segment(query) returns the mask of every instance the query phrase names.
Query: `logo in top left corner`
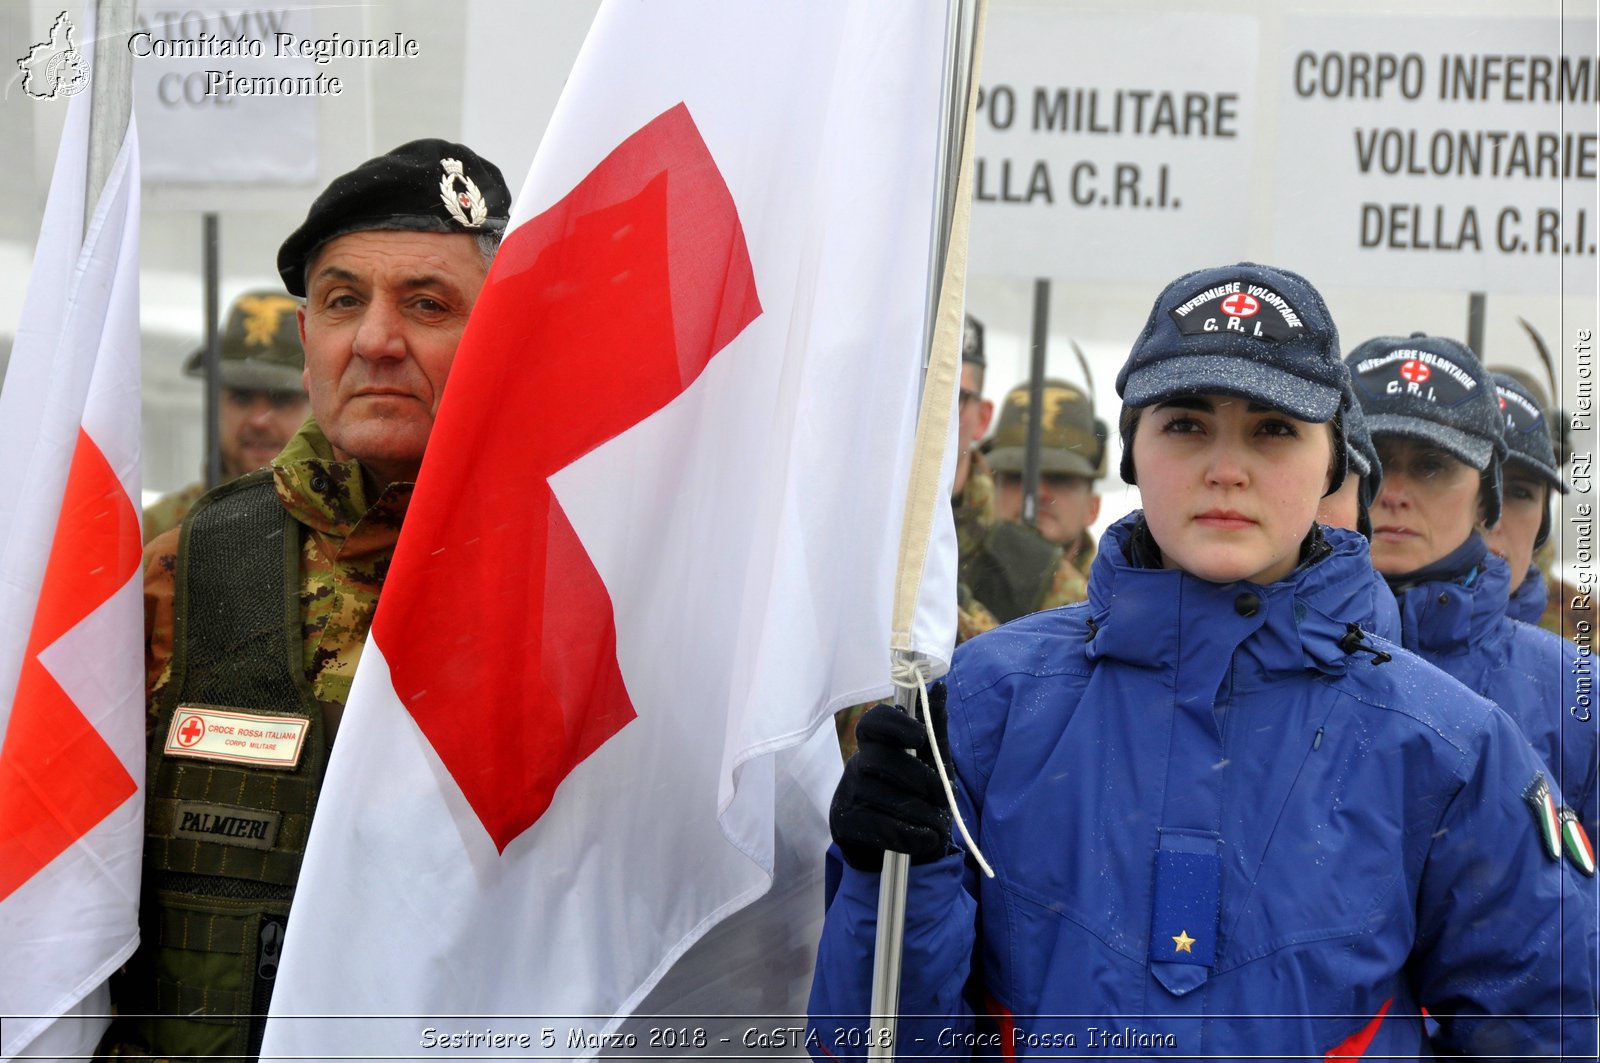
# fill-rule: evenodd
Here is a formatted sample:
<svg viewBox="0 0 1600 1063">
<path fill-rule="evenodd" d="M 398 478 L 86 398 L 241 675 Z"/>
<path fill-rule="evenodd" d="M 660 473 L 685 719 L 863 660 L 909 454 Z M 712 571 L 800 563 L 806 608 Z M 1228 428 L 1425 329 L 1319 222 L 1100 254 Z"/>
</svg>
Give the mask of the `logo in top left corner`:
<svg viewBox="0 0 1600 1063">
<path fill-rule="evenodd" d="M 33 98 L 46 100 L 76 95 L 89 85 L 89 66 L 74 42 L 74 28 L 68 15 L 64 10 L 52 24 L 49 39 L 31 47 L 25 56 L 16 61 L 23 74 L 21 85 L 25 94 Z"/>
</svg>

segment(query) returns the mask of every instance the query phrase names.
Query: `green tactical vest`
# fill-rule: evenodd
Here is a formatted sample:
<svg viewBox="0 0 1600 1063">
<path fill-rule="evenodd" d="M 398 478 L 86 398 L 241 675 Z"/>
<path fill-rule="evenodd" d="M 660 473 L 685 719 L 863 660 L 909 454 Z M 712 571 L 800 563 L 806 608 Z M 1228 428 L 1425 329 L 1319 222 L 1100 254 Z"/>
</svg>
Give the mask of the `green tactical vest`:
<svg viewBox="0 0 1600 1063">
<path fill-rule="evenodd" d="M 1050 585 L 1061 556 L 1060 548 L 1046 540 L 1030 527 L 1010 521 L 998 521 L 988 529 L 979 547 L 963 564 L 962 580 L 975 600 L 983 605 L 1003 624 L 1035 611 Z"/>
<path fill-rule="evenodd" d="M 169 682 L 160 699 L 149 758 L 140 950 L 131 968 L 121 1013 L 145 1012 L 135 1023 L 138 1040 L 158 1056 L 257 1057 L 291 901 L 327 761 L 328 743 L 322 714 L 303 671 L 298 591 L 300 531 L 277 500 L 270 470 L 260 470 L 215 491 L 195 507 L 180 534 L 174 608 L 174 651 Z M 270 755 L 252 752 L 253 735 L 263 735 L 275 763 L 231 762 L 235 746 L 245 758 Z M 199 757 L 180 752 L 190 742 L 207 752 Z M 299 758 L 290 766 L 282 762 L 297 745 Z"/>
</svg>

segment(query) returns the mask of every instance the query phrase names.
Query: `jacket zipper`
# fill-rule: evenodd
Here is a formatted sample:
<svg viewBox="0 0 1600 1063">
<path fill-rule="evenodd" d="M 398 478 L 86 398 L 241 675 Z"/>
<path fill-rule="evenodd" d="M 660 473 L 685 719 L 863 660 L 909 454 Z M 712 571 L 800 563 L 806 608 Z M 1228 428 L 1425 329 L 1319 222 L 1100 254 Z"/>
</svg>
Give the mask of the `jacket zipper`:
<svg viewBox="0 0 1600 1063">
<path fill-rule="evenodd" d="M 259 1056 L 264 1034 L 266 1018 L 280 961 L 286 923 L 286 917 L 268 914 L 262 916 L 258 942 L 247 1053 L 252 1059 Z"/>
</svg>

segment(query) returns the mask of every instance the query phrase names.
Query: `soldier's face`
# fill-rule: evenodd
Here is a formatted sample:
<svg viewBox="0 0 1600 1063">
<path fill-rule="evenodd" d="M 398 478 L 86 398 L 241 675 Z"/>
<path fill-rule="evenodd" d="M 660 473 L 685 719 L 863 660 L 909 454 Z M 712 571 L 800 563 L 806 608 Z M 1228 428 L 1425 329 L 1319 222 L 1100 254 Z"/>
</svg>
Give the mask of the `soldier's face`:
<svg viewBox="0 0 1600 1063">
<path fill-rule="evenodd" d="M 1043 538 L 1062 546 L 1071 546 L 1098 519 L 1101 497 L 1094 493 L 1092 481 L 1084 477 L 1065 474 L 1041 473 L 1036 501 L 1036 528 Z M 1013 474 L 997 474 L 995 478 L 995 510 L 1003 519 L 1020 520 L 1023 500 L 1022 476 Z"/>
<path fill-rule="evenodd" d="M 957 466 L 951 493 L 957 496 L 963 490 L 970 469 L 972 445 L 986 433 L 994 411 L 993 401 L 982 398 L 983 369 L 973 363 L 963 362 L 961 368 L 958 413 L 958 439 Z"/>
<path fill-rule="evenodd" d="M 1548 504 L 1550 488 L 1546 482 L 1536 475 L 1523 471 L 1520 466 L 1506 465 L 1504 471 L 1502 516 L 1494 529 L 1483 529 L 1483 535 L 1490 550 L 1505 560 L 1510 568 L 1511 588 L 1513 592 L 1520 587 L 1531 566 L 1538 532 Z"/>
<path fill-rule="evenodd" d="M 1300 547 L 1313 522 L 1328 481 L 1333 438 L 1328 425 L 1305 422 L 1275 410 L 1234 397 L 1215 395 L 1180 398 L 1143 410 L 1133 441 L 1134 459 L 1147 524 L 1162 552 L 1164 564 L 1213 582 L 1249 581 L 1265 585 L 1286 577 L 1298 562 Z"/>
<path fill-rule="evenodd" d="M 376 231 L 353 233 L 333 239 L 321 250 L 308 271 L 307 303 L 300 313 L 301 338 L 306 352 L 305 382 L 313 413 L 339 459 L 357 458 L 379 487 L 395 480 L 415 480 L 462 332 L 486 276 L 486 265 L 473 237 L 458 234 Z"/>
<path fill-rule="evenodd" d="M 1383 485 L 1370 513 L 1373 530 L 1371 557 L 1374 568 L 1386 575 L 1406 575 L 1447 556 L 1466 542 L 1481 516 L 1479 472 L 1436 446 L 1396 436 L 1383 436 L 1373 440 L 1383 469 Z"/>
<path fill-rule="evenodd" d="M 223 387 L 218 417 L 220 446 L 224 474 L 231 480 L 270 463 L 293 436 L 305 419 L 309 401 L 303 393 L 288 391 L 248 390 Z"/>
</svg>

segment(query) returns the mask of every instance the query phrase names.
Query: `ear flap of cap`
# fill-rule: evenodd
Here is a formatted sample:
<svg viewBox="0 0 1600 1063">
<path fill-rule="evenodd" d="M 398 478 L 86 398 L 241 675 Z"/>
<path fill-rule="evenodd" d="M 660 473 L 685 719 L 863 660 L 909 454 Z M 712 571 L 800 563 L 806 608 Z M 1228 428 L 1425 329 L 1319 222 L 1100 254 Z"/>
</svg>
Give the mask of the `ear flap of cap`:
<svg viewBox="0 0 1600 1063">
<path fill-rule="evenodd" d="M 1138 486 L 1134 468 L 1132 448 L 1132 433 L 1130 429 L 1128 417 L 1119 418 L 1119 433 L 1121 441 L 1121 449 L 1119 469 L 1122 480 L 1130 486 Z"/>
<path fill-rule="evenodd" d="M 1490 464 L 1480 475 L 1480 494 L 1484 509 L 1484 527 L 1493 528 L 1499 523 L 1502 507 L 1502 487 L 1501 464 L 1498 460 L 1491 460 Z"/>
<path fill-rule="evenodd" d="M 1332 418 L 1334 455 L 1329 485 L 1323 497 L 1332 496 L 1341 488 L 1346 478 L 1351 472 L 1348 459 L 1349 453 L 1346 436 L 1344 407 L 1351 399 L 1347 393 L 1341 400 L 1339 410 Z"/>
</svg>

